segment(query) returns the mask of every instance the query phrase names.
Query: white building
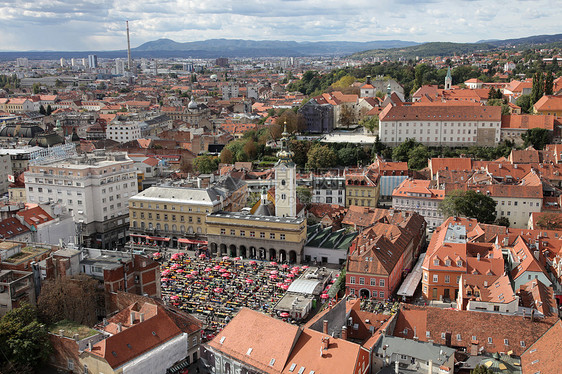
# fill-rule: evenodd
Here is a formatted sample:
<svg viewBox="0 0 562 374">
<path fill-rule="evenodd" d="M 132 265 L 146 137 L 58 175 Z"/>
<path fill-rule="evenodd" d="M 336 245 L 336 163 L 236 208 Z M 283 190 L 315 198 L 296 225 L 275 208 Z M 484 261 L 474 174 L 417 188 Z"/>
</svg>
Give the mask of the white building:
<svg viewBox="0 0 562 374">
<path fill-rule="evenodd" d="M 14 182 L 9 180 L 9 176 L 13 177 L 11 157 L 9 154 L 0 154 L 0 194 L 7 193 L 9 184 Z"/>
<path fill-rule="evenodd" d="M 28 203 L 59 203 L 63 208 L 63 213 L 72 214 L 87 245 L 105 248 L 113 248 L 117 242 L 124 242 L 129 221 L 128 212 L 128 199 L 137 193 L 137 174 L 132 161 L 126 154 L 112 154 L 106 156 L 104 152 L 100 152 L 60 161 L 39 163 L 30 166 L 29 170 L 25 172 L 25 179 L 27 198 Z"/>
<path fill-rule="evenodd" d="M 400 144 L 409 138 L 428 146 L 464 147 L 473 145 L 480 146 L 494 146 L 500 143 L 501 119 L 501 108 L 496 106 L 470 106 L 448 105 L 439 106 L 427 105 L 396 106 L 388 105 L 379 116 L 379 137 L 382 143 L 393 146 Z"/>
<path fill-rule="evenodd" d="M 445 190 L 437 188 L 434 181 L 424 180 L 418 180 L 406 179 L 395 189 L 392 195 L 392 205 L 393 209 L 403 211 L 413 211 L 423 216 L 427 223 L 427 228 L 434 228 L 440 225 L 443 221 L 443 216 L 439 209 L 439 203 L 445 198 Z"/>
<path fill-rule="evenodd" d="M 112 140 L 122 143 L 128 142 L 134 140 L 141 138 L 141 131 L 139 123 L 134 121 L 129 122 L 124 122 L 108 123 L 106 130 L 106 138 Z"/>
</svg>

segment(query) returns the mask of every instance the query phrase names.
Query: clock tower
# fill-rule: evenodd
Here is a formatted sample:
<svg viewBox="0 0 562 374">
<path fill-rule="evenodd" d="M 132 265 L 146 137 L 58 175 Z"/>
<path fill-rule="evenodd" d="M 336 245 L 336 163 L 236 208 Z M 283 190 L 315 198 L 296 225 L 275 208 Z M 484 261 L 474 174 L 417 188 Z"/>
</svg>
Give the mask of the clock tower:
<svg viewBox="0 0 562 374">
<path fill-rule="evenodd" d="M 292 159 L 293 153 L 288 150 L 288 135 L 285 122 L 284 131 L 282 134 L 282 145 L 281 149 L 277 154 L 279 160 L 275 166 L 275 215 L 278 217 L 297 217 L 296 207 L 297 200 L 296 193 L 296 167 Z"/>
</svg>

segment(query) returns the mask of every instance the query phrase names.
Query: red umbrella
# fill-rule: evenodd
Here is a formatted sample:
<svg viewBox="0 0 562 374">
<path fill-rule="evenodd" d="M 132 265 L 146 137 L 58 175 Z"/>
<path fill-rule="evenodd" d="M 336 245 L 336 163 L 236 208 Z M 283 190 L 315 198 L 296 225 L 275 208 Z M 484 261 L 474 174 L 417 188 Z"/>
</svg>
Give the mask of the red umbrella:
<svg viewBox="0 0 562 374">
<path fill-rule="evenodd" d="M 295 274 L 294 273 L 290 273 L 286 276 L 290 278 L 296 277 L 295 276 Z"/>
<path fill-rule="evenodd" d="M 271 263 L 270 261 L 270 265 L 275 266 L 279 265 L 278 264 L 277 262 L 272 261 Z"/>
<path fill-rule="evenodd" d="M 276 279 L 277 277 L 277 275 L 273 274 L 268 277 L 271 279 Z"/>
<path fill-rule="evenodd" d="M 285 264 L 284 264 L 280 266 L 284 269 L 290 268 L 289 267 L 289 265 Z"/>
<path fill-rule="evenodd" d="M 178 300 L 179 298 L 179 296 L 175 295 L 171 296 L 170 295 L 170 300 Z"/>
<path fill-rule="evenodd" d="M 223 289 L 221 288 L 215 288 L 213 291 L 216 293 L 222 293 L 223 291 Z"/>
<path fill-rule="evenodd" d="M 284 284 L 281 282 L 279 282 L 275 284 L 277 285 L 275 286 L 279 287 L 283 287 Z"/>
<path fill-rule="evenodd" d="M 270 272 L 270 274 L 274 274 L 274 275 L 278 274 L 278 271 L 276 270 L 274 270 Z"/>
<path fill-rule="evenodd" d="M 182 273 L 185 271 L 182 269 L 177 269 L 176 272 L 178 273 Z"/>
<path fill-rule="evenodd" d="M 284 284 L 280 287 L 284 290 L 288 290 L 289 286 L 285 284 Z"/>
<path fill-rule="evenodd" d="M 200 253 L 199 258 L 204 258 L 207 256 L 205 254 L 201 254 Z"/>
<path fill-rule="evenodd" d="M 220 268 L 219 271 L 220 273 L 224 273 L 228 271 L 224 268 Z"/>
<path fill-rule="evenodd" d="M 223 273 L 221 276 L 224 278 L 226 278 L 230 277 L 230 273 Z"/>
<path fill-rule="evenodd" d="M 248 284 L 250 284 L 254 282 L 252 279 L 247 279 L 244 281 Z"/>
<path fill-rule="evenodd" d="M 213 268 L 213 270 L 219 270 L 222 268 L 218 265 L 215 265 Z"/>
<path fill-rule="evenodd" d="M 291 283 L 292 281 L 290 278 L 286 278 L 284 282 L 287 283 Z"/>
<path fill-rule="evenodd" d="M 257 263 L 257 262 L 253 260 L 248 262 L 250 263 L 248 264 L 252 265 L 256 265 Z"/>
<path fill-rule="evenodd" d="M 286 318 L 290 316 L 291 315 L 287 312 L 284 312 L 280 313 L 280 315 L 282 318 Z"/>
<path fill-rule="evenodd" d="M 229 256 L 225 256 L 224 255 L 223 260 L 228 260 L 229 258 Z"/>
<path fill-rule="evenodd" d="M 190 272 L 192 273 L 190 274 L 194 275 L 198 275 L 198 271 L 194 270 Z"/>
<path fill-rule="evenodd" d="M 177 254 L 180 256 L 184 256 L 186 254 L 181 252 Z"/>
<path fill-rule="evenodd" d="M 205 272 L 209 272 L 213 270 L 212 269 L 208 267 L 204 269 Z"/>
<path fill-rule="evenodd" d="M 235 261 L 237 261 L 241 260 L 241 257 L 238 257 L 234 258 Z"/>
<path fill-rule="evenodd" d="M 306 265 L 301 267 L 303 268 L 301 269 L 307 269 L 310 267 Z"/>
<path fill-rule="evenodd" d="M 160 280 L 165 282 L 169 281 L 169 278 L 163 278 Z"/>
<path fill-rule="evenodd" d="M 320 297 L 323 299 L 328 299 L 329 297 L 329 295 L 325 293 L 323 293 Z"/>
</svg>

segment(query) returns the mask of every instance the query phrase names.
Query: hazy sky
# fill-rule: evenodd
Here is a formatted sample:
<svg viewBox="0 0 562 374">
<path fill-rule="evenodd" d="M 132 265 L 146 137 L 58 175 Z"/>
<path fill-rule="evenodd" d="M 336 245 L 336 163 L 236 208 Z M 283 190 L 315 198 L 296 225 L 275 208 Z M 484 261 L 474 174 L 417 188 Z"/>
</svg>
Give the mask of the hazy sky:
<svg viewBox="0 0 562 374">
<path fill-rule="evenodd" d="M 281 40 L 312 41 L 356 40 L 361 41 L 398 39 L 421 42 L 436 41 L 472 42 L 483 39 L 507 39 L 542 34 L 562 33 L 562 0 L 363 0 L 172 0 L 0 0 L 0 50 L 110 50 L 126 48 L 125 20 L 129 20 L 131 32 L 131 46 L 135 47 L 145 42 L 162 38 L 169 38 L 179 42 L 202 40 L 213 38 L 234 38 L 258 40 L 270 39 Z"/>
</svg>

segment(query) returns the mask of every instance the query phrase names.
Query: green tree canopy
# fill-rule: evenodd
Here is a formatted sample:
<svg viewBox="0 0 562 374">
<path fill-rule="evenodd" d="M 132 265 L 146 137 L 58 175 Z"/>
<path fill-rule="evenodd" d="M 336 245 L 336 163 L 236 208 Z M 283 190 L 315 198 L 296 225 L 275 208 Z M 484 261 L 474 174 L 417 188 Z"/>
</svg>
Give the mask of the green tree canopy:
<svg viewBox="0 0 562 374">
<path fill-rule="evenodd" d="M 520 136 L 524 141 L 525 147 L 531 145 L 537 150 L 542 150 L 546 145 L 550 143 L 551 139 L 551 134 L 548 130 L 541 128 L 533 128 L 528 130 Z"/>
<path fill-rule="evenodd" d="M 308 160 L 305 168 L 312 170 L 317 169 L 331 168 L 337 165 L 337 157 L 335 152 L 331 148 L 326 145 L 316 145 L 311 148 L 308 154 Z"/>
<path fill-rule="evenodd" d="M 311 203 L 312 199 L 312 193 L 310 189 L 304 186 L 298 186 L 296 190 L 296 193 L 298 198 L 301 203 L 307 205 Z"/>
<path fill-rule="evenodd" d="M 37 310 L 30 305 L 26 304 L 10 311 L 0 319 L 0 352 L 0 362 L 4 367 L 8 367 L 12 370 L 16 371 L 14 367 L 38 367 L 46 361 L 50 355 L 51 349 L 46 326 L 40 323 L 37 318 Z"/>
<path fill-rule="evenodd" d="M 293 153 L 293 161 L 300 167 L 305 167 L 306 163 L 308 159 L 308 153 L 311 147 L 311 143 L 308 141 L 291 140 L 289 143 L 289 148 Z"/>
<path fill-rule="evenodd" d="M 424 145 L 419 144 L 414 148 L 409 151 L 408 156 L 408 168 L 418 170 L 427 167 L 428 163 L 428 159 L 430 158 L 430 154 L 428 148 Z"/>
<path fill-rule="evenodd" d="M 193 165 L 196 171 L 203 174 L 208 174 L 212 173 L 218 169 L 219 159 L 216 157 L 209 155 L 200 155 L 193 161 Z"/>
<path fill-rule="evenodd" d="M 530 113 L 532 105 L 531 102 L 531 98 L 529 94 L 525 94 L 527 95 L 523 95 L 518 98 L 517 97 L 516 104 L 517 106 L 521 107 L 522 113 Z"/>
<path fill-rule="evenodd" d="M 450 216 L 461 216 L 475 219 L 481 223 L 493 223 L 496 219 L 496 212 L 495 208 L 497 203 L 490 197 L 472 190 L 464 191 L 460 190 L 456 190 L 446 195 L 446 196 L 440 204 L 439 208 L 445 217 Z"/>
<path fill-rule="evenodd" d="M 227 148 L 224 148 L 221 153 L 220 156 L 221 163 L 230 164 L 234 163 L 233 162 L 234 156 L 231 150 Z"/>
<path fill-rule="evenodd" d="M 492 369 L 488 368 L 484 365 L 477 365 L 471 372 L 471 374 L 492 374 L 494 373 Z"/>
</svg>

